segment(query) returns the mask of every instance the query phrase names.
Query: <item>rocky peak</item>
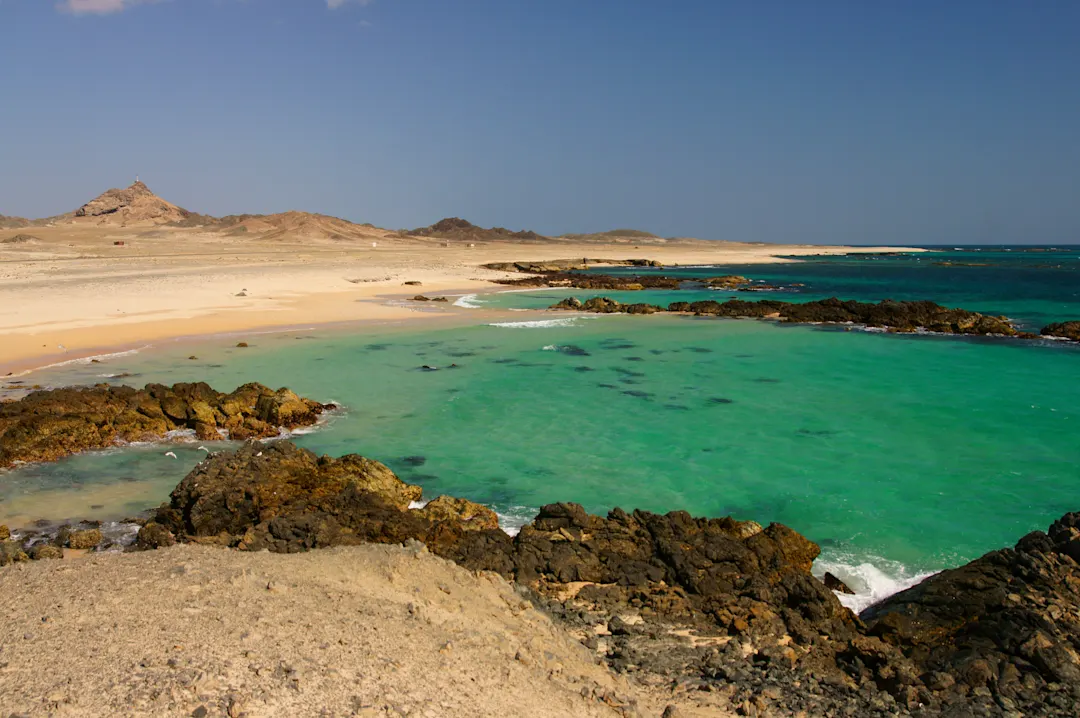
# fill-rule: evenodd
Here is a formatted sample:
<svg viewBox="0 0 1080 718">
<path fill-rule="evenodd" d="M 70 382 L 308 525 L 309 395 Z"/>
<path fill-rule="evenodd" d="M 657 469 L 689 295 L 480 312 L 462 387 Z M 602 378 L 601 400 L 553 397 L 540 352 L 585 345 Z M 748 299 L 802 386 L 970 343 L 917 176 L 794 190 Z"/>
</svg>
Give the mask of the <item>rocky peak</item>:
<svg viewBox="0 0 1080 718">
<path fill-rule="evenodd" d="M 180 222 L 193 214 L 168 202 L 154 194 L 144 182 L 138 181 L 125 189 L 110 189 L 96 198 L 85 204 L 75 211 L 75 219 L 98 218 L 98 223 L 105 224 L 151 223 L 156 224 Z"/>
</svg>

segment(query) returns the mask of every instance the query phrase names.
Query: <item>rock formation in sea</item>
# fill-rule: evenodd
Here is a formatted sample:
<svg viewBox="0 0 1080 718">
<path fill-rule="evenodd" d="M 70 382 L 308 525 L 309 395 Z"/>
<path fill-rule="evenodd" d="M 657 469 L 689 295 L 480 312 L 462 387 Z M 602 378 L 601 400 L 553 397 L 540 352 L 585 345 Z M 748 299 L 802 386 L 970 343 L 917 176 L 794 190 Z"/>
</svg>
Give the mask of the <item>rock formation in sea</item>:
<svg viewBox="0 0 1080 718">
<path fill-rule="evenodd" d="M 1068 322 L 1054 323 L 1050 324 L 1043 328 L 1040 333 L 1044 336 L 1056 337 L 1069 339 L 1073 341 L 1080 341 L 1080 321 L 1066 321 Z"/>
<path fill-rule="evenodd" d="M 52 461 L 77 452 L 108 447 L 119 442 L 161 440 L 171 431 L 189 429 L 201 440 L 265 438 L 278 435 L 281 430 L 314 424 L 322 413 L 332 407 L 299 396 L 285 388 L 275 391 L 256 383 L 247 384 L 228 394 L 219 392 L 202 382 L 173 385 L 149 384 L 142 389 L 121 386 L 101 385 L 36 391 L 16 401 L 0 403 L 0 468 L 9 467 L 18 462 Z"/>
<path fill-rule="evenodd" d="M 1069 513 L 1053 523 L 1046 533 L 1038 530 L 1021 538 L 1014 548 L 994 551 L 960 568 L 944 571 L 862 612 L 869 633 L 900 649 L 921 673 L 906 679 L 912 687 L 921 681 L 946 705 L 964 705 L 972 698 L 992 699 L 1001 708 L 1030 715 L 1075 715 L 1080 695 L 1080 513 Z"/>
<path fill-rule="evenodd" d="M 717 301 L 673 302 L 666 307 L 643 304 L 624 304 L 606 297 L 595 297 L 583 302 L 572 296 L 553 305 L 549 309 L 609 313 L 650 314 L 664 312 L 735 318 L 770 318 L 793 323 L 857 324 L 888 329 L 896 332 L 909 333 L 921 330 L 948 334 L 1013 336 L 1031 338 L 1037 336 L 1017 330 L 1007 317 L 994 317 L 962 309 L 950 309 L 929 301 L 899 301 L 886 300 L 875 304 L 834 298 L 804 303 L 792 303 L 772 300 L 750 301 L 739 300 Z"/>
</svg>

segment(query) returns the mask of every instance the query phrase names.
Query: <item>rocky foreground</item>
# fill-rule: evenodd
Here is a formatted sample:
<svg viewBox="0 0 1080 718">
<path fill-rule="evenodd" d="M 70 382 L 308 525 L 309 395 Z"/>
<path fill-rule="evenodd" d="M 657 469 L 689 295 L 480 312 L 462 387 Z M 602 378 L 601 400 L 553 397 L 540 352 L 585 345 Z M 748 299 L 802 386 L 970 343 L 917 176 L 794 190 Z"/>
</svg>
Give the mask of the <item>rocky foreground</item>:
<svg viewBox="0 0 1080 718">
<path fill-rule="evenodd" d="M 330 546 L 421 541 L 435 554 L 469 569 L 491 571 L 514 582 L 612 668 L 645 686 L 701 691 L 722 698 L 744 715 L 1073 716 L 1080 684 L 1080 514 L 1067 514 L 1049 529 L 1023 537 L 1015 548 L 994 552 L 959 569 L 944 572 L 856 616 L 840 604 L 835 594 L 809 572 L 819 547 L 784 525 L 697 518 L 680 511 L 664 515 L 615 509 L 605 517 L 590 515 L 576 504 L 550 504 L 514 538 L 499 530 L 491 510 L 469 501 L 440 496 L 417 511 L 420 488 L 403 483 L 383 464 L 359 456 L 319 457 L 284 441 L 213 455 L 194 469 L 140 530 L 136 546 L 146 549 L 186 542 L 290 554 Z"/>
<path fill-rule="evenodd" d="M 77 452 L 104 448 L 123 442 L 162 440 L 173 431 L 191 430 L 199 440 L 207 441 L 229 438 L 240 440 L 278 436 L 281 431 L 314 424 L 322 413 L 334 407 L 299 397 L 288 389 L 273 390 L 256 383 L 247 384 L 226 395 L 201 382 L 173 385 L 149 384 L 143 389 L 106 385 L 36 391 L 19 400 L 0 404 L 0 469 L 22 462 L 52 461 Z"/>
</svg>

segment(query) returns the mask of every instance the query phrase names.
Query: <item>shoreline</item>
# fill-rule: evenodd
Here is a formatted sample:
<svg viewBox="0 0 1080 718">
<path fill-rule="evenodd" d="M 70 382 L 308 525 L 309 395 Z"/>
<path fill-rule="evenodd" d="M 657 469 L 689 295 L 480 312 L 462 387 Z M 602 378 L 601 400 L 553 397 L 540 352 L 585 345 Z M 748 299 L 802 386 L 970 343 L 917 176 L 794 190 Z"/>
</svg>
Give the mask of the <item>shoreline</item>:
<svg viewBox="0 0 1080 718">
<path fill-rule="evenodd" d="M 170 244 L 185 244 L 184 254 L 170 254 L 167 246 L 133 232 L 122 249 L 112 245 L 124 228 L 87 228 L 77 232 L 60 227 L 36 229 L 39 241 L 30 248 L 0 247 L 0 377 L 14 377 L 55 364 L 160 342 L 226 334 L 361 322 L 385 324 L 413 321 L 430 312 L 394 303 L 420 293 L 430 296 L 497 293 L 500 287 L 489 280 L 516 275 L 484 269 L 479 265 L 502 261 L 549 261 L 578 255 L 609 258 L 646 257 L 669 265 L 712 264 L 754 265 L 797 261 L 788 257 L 924 250 L 879 247 L 766 246 L 703 242 L 661 246 L 489 244 L 473 248 L 387 244 L 376 250 L 330 242 L 304 244 L 253 239 L 228 240 L 176 229 Z M 422 283 L 414 288 L 404 285 L 410 280 Z"/>
</svg>

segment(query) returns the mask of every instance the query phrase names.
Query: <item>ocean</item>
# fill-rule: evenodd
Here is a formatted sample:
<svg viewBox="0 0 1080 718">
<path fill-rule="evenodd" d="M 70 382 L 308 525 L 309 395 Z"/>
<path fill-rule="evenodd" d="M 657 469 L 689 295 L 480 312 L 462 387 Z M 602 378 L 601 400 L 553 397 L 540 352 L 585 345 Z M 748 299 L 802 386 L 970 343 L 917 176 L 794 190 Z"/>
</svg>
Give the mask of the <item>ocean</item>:
<svg viewBox="0 0 1080 718">
<path fill-rule="evenodd" d="M 1007 545 L 1080 505 L 1080 462 L 1077 456 L 1080 388 L 1075 379 L 1080 347 L 1058 341 L 899 335 L 754 321 L 670 316 L 588 316 L 511 311 L 542 308 L 570 294 L 662 303 L 677 299 L 772 298 L 801 302 L 835 295 L 848 300 L 921 299 L 1012 317 L 1027 329 L 1080 316 L 1080 248 L 969 248 L 914 255 L 821 257 L 787 264 L 656 269 L 692 278 L 738 273 L 784 289 L 756 294 L 697 290 L 628 293 L 549 290 L 492 293 L 467 298 L 458 305 L 507 309 L 501 318 L 455 328 L 325 329 L 211 338 L 45 369 L 23 378 L 43 385 L 204 381 L 223 391 L 253 380 L 344 407 L 315 430 L 292 437 L 300 446 L 333 455 L 356 452 L 385 462 L 405 480 L 422 485 L 427 499 L 446 492 L 491 505 L 511 532 L 549 501 L 577 501 L 593 512 L 636 508 L 785 523 L 823 546 L 816 572 L 832 571 L 857 589 L 846 603 L 857 609 L 926 575 Z M 13 470 L 0 479 L 0 524 L 90 518 L 116 522 L 158 504 L 205 453 L 195 445 L 122 447 Z"/>
</svg>

